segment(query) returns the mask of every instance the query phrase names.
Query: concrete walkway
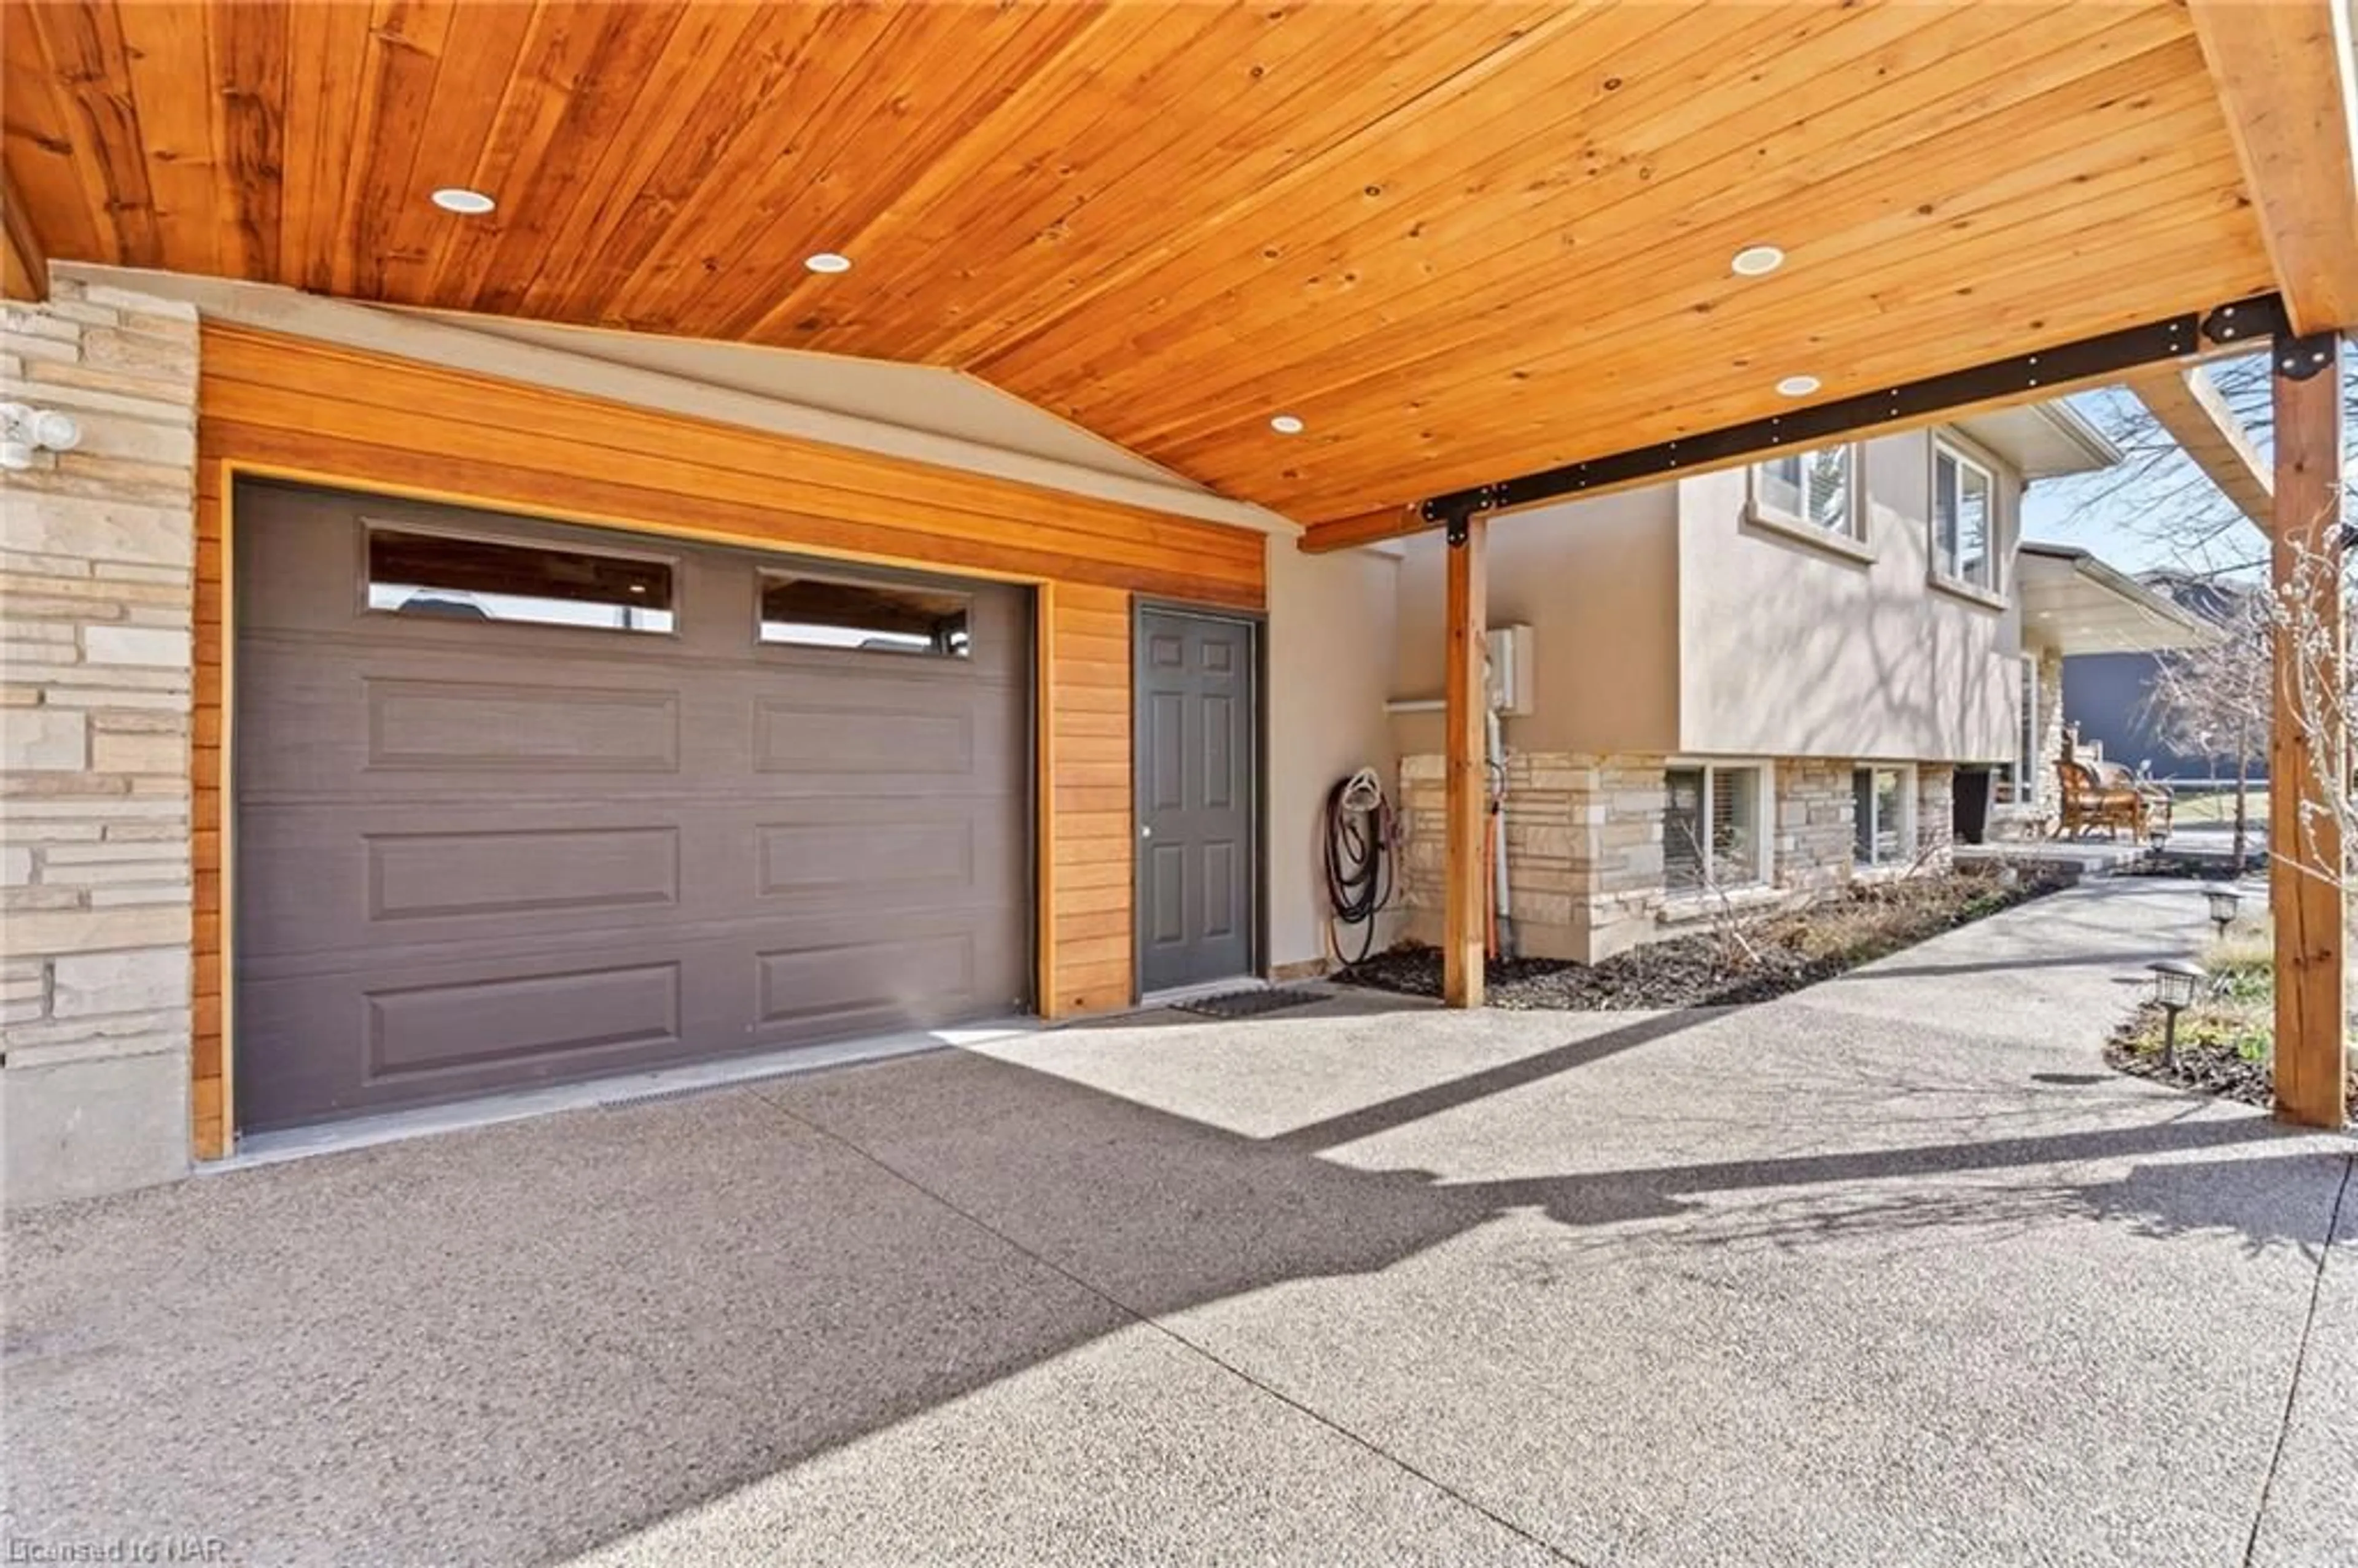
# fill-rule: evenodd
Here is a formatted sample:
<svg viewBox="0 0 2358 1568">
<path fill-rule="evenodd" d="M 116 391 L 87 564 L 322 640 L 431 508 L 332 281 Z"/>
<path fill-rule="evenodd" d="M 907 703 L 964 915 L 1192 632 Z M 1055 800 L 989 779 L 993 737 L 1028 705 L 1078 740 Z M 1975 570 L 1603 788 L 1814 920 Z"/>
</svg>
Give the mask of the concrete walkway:
<svg viewBox="0 0 2358 1568">
<path fill-rule="evenodd" d="M 1715 1015 L 1447 1014 L 1360 996 L 1232 1024 L 1163 1016 L 248 1171 L 12 1222 L 6 1262 L 6 1529 L 18 1543 L 215 1535 L 238 1563 L 1347 1563 L 2326 1565 L 2358 1563 L 2358 1207 L 2350 1141 L 2286 1133 L 2253 1113 L 2106 1074 L 2096 1049 L 2147 961 L 2199 939 L 2201 901 L 2187 885 L 2123 881 L 2061 893 L 1781 1002 Z"/>
</svg>

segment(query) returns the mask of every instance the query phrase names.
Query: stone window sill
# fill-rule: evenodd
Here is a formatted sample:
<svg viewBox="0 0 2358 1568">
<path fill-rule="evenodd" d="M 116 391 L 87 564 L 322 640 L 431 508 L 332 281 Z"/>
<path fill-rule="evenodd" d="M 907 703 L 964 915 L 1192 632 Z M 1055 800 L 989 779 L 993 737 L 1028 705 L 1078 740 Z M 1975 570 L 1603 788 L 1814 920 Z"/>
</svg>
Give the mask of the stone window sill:
<svg viewBox="0 0 2358 1568">
<path fill-rule="evenodd" d="M 1693 924 L 1709 920 L 1724 911 L 1739 915 L 1773 908 L 1787 899 L 1789 891 L 1767 883 L 1755 882 L 1721 890 L 1718 893 L 1699 890 L 1668 893 L 1657 909 L 1657 923 L 1664 926 Z"/>
<path fill-rule="evenodd" d="M 1743 520 L 1748 529 L 1768 533 L 1809 546 L 1820 552 L 1862 567 L 1877 560 L 1878 552 L 1863 541 L 1849 535 L 1832 532 L 1822 526 L 1761 506 L 1757 503 L 1747 503 Z"/>
<path fill-rule="evenodd" d="M 1934 589 L 1985 610 L 2002 612 L 2009 607 L 2004 595 L 1961 579 L 1936 573 L 1928 575 L 1928 585 Z"/>
</svg>

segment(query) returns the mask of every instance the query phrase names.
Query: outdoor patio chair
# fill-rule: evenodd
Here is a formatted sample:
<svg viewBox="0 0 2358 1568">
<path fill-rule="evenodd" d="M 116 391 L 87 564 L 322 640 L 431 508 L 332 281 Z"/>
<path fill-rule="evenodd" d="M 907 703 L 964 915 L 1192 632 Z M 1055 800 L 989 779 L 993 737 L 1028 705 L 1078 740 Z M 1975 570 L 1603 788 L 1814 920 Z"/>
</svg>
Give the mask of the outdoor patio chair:
<svg viewBox="0 0 2358 1568">
<path fill-rule="evenodd" d="M 2142 799 L 2144 806 L 2141 837 L 2166 836 L 2170 832 L 2174 801 L 2173 792 L 2168 784 L 2137 774 L 2122 763 L 2112 762 L 2097 762 L 2099 784 L 2107 790 L 2126 789 L 2135 791 Z"/>
<path fill-rule="evenodd" d="M 2058 838 L 2077 838 L 2094 828 L 2105 828 L 2115 837 L 2122 827 L 2129 827 L 2134 840 L 2143 840 L 2147 828 L 2148 801 L 2133 783 L 2108 783 L 2097 764 L 2071 759 L 2057 760 L 2059 784 Z"/>
</svg>

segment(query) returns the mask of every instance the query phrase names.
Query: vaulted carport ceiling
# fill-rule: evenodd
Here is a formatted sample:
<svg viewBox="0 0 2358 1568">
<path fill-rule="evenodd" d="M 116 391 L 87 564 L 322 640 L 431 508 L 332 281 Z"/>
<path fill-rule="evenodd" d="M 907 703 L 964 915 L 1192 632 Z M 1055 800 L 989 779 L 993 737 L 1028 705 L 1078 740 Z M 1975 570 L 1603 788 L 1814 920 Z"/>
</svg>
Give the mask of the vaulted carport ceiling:
<svg viewBox="0 0 2358 1568">
<path fill-rule="evenodd" d="M 2244 165 L 2230 83 L 2185 4 L 1452 5 L 430 4 L 141 4 L 8 5 L 5 163 L 15 197 L 49 256 L 266 280 L 339 296 L 929 362 L 965 370 L 1217 489 L 1314 523 L 1776 412 L 1793 376 L 1826 400 L 2208 307 L 2278 286 Z M 428 200 L 448 186 L 494 197 L 489 215 L 454 216 Z M 1762 276 L 1737 271 L 1736 253 L 1765 244 L 1785 259 Z M 2327 0 L 2287 0 L 2283 12 L 2317 38 Z M 819 252 L 849 257 L 849 272 L 808 271 Z"/>
</svg>

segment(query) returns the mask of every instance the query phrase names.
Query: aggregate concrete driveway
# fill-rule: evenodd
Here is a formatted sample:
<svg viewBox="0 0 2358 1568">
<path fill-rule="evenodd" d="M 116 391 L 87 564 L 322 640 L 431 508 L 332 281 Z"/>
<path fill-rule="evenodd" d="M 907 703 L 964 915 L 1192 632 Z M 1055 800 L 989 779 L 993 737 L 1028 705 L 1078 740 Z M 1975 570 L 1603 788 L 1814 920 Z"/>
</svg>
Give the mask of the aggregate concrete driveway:
<svg viewBox="0 0 2358 1568">
<path fill-rule="evenodd" d="M 2190 886 L 2121 883 L 2040 902 L 1784 1001 L 1726 1014 L 1454 1015 L 1357 996 L 1241 1023 L 1148 1019 L 255 1169 L 16 1219 L 7 1232 L 6 1487 L 12 1562 L 30 1544 L 217 1537 L 235 1562 L 372 1563 L 1445 1563 L 1631 1564 L 2358 1564 L 2358 1201 L 2348 1140 L 2285 1133 L 2256 1115 L 2104 1073 L 2096 1046 L 2146 960 L 2191 946 L 2201 921 Z"/>
</svg>

